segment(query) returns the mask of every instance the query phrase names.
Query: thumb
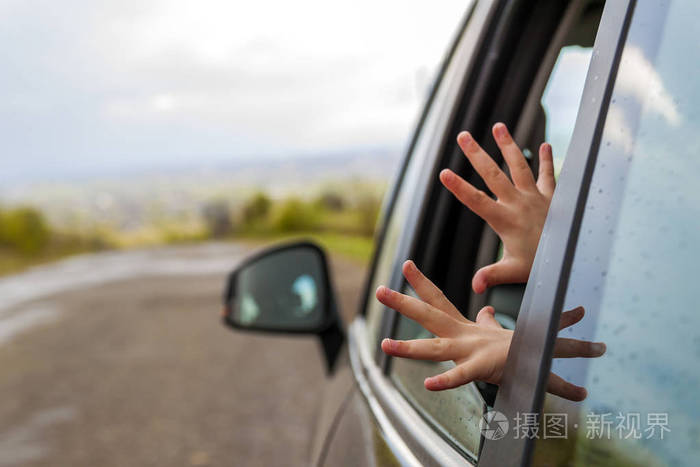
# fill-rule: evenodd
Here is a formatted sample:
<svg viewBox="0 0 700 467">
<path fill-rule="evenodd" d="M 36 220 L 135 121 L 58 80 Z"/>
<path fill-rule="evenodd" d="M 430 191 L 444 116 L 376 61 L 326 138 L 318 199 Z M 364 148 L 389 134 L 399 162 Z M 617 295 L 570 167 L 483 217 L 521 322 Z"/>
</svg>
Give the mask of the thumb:
<svg viewBox="0 0 700 467">
<path fill-rule="evenodd" d="M 475 274 L 472 281 L 472 287 L 475 293 L 480 294 L 484 292 L 489 287 L 501 284 L 526 282 L 529 271 L 524 276 L 519 265 L 502 259 L 498 262 L 484 267 L 478 270 Z"/>
<path fill-rule="evenodd" d="M 476 318 L 476 323 L 481 326 L 493 328 L 502 329 L 502 327 L 494 317 L 495 309 L 491 306 L 486 306 L 479 311 Z"/>
</svg>

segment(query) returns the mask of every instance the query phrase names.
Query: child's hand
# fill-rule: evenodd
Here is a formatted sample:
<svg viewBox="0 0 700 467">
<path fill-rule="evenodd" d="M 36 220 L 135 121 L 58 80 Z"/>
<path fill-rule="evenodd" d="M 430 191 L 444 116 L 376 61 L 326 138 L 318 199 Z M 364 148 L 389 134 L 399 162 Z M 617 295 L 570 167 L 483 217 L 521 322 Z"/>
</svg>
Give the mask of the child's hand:
<svg viewBox="0 0 700 467">
<path fill-rule="evenodd" d="M 512 338 L 512 331 L 503 329 L 495 319 L 493 307 L 484 307 L 479 313 L 474 323 L 463 316 L 436 286 L 421 273 L 412 261 L 406 261 L 403 266 L 404 275 L 421 300 L 397 292 L 382 286 L 377 289 L 376 296 L 381 303 L 416 321 L 437 337 L 403 341 L 384 339 L 381 346 L 387 355 L 423 360 L 442 361 L 453 360 L 457 366 L 441 374 L 428 378 L 424 382 L 426 389 L 437 391 L 456 387 L 476 380 L 499 384 Z M 605 344 L 558 337 L 555 344 L 554 357 L 564 358 L 579 357 L 600 357 L 605 351 Z M 551 393 L 573 401 L 583 400 L 586 396 L 585 388 L 574 385 L 551 373 L 547 390 Z M 563 313 L 560 322 L 560 329 L 573 325 L 583 318 L 584 310 L 580 307 Z"/>
<path fill-rule="evenodd" d="M 440 179 L 445 187 L 470 209 L 485 220 L 500 237 L 504 245 L 504 253 L 502 259 L 477 271 L 472 281 L 473 290 L 477 293 L 483 293 L 487 287 L 507 283 L 523 283 L 527 281 L 555 186 L 551 145 L 544 143 L 539 147 L 539 175 L 536 183 L 522 151 L 513 140 L 504 124 L 498 123 L 493 126 L 493 135 L 509 168 L 512 182 L 496 163 L 465 130 L 457 136 L 458 143 L 474 168 L 497 198 L 493 199 L 448 169 L 443 170 L 440 174 Z"/>
</svg>

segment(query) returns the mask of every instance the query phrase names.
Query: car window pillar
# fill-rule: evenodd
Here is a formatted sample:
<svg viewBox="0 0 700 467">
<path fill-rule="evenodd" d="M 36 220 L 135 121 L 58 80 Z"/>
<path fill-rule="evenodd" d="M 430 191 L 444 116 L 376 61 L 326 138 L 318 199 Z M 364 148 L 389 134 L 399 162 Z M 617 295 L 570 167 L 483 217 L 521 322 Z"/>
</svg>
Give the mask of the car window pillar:
<svg viewBox="0 0 700 467">
<path fill-rule="evenodd" d="M 584 90 L 572 138 L 542 234 L 521 307 L 516 327 L 494 409 L 503 414 L 511 424 L 522 414 L 540 413 L 550 370 L 552 351 L 557 332 L 571 266 L 590 181 L 620 58 L 635 0 L 606 2 L 596 39 Z M 512 430 L 502 439 L 484 441 L 479 465 L 492 466 L 528 465 L 535 440 L 522 436 L 515 437 Z"/>
</svg>

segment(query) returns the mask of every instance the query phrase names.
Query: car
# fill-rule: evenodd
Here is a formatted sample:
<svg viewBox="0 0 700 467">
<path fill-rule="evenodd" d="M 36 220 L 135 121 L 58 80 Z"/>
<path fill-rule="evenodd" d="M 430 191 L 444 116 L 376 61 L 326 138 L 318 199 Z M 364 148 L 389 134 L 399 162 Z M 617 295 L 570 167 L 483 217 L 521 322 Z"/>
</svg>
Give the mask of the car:
<svg viewBox="0 0 700 467">
<path fill-rule="evenodd" d="M 230 276 L 224 296 L 224 322 L 238 330 L 316 335 L 322 344 L 328 379 L 312 456 L 313 465 L 696 465 L 700 456 L 700 319 L 697 288 L 700 246 L 700 85 L 700 44 L 694 32 L 700 18 L 700 3 L 688 1 L 576 0 L 567 1 L 479 0 L 470 4 L 437 77 L 402 164 L 383 205 L 371 266 L 358 315 L 349 323 L 342 323 L 325 253 L 311 241 L 274 246 L 240 264 Z M 495 121 L 506 122 L 536 173 L 538 161 L 532 157 L 540 141 L 552 142 L 558 181 L 527 285 L 499 285 L 478 296 L 468 287 L 474 271 L 499 257 L 500 239 L 481 219 L 458 202 L 438 181 L 438 171 L 448 167 L 482 190 L 489 192 L 456 145 L 456 134 L 465 128 L 505 167 L 488 130 Z M 515 329 L 500 387 L 476 381 L 449 391 L 430 392 L 423 387 L 424 378 L 444 371 L 452 362 L 427 362 L 388 357 L 379 346 L 384 337 L 407 339 L 431 336 L 425 329 L 375 300 L 374 292 L 379 284 L 412 294 L 401 272 L 401 264 L 410 257 L 469 320 L 486 304 L 494 305 L 499 323 Z M 563 332 L 565 337 L 607 342 L 608 353 L 597 359 L 551 359 L 561 311 L 582 305 L 587 312 L 583 321 Z M 584 402 L 573 402 L 545 393 L 550 370 L 589 390 Z"/>
</svg>

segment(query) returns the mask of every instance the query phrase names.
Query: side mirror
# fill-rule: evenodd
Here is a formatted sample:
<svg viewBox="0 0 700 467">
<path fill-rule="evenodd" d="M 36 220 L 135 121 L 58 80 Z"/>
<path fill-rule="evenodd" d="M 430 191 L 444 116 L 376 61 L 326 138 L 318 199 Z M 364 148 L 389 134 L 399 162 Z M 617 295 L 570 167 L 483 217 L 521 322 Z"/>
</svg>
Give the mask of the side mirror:
<svg viewBox="0 0 700 467">
<path fill-rule="evenodd" d="M 327 370 L 331 372 L 344 341 L 344 334 L 338 313 L 325 254 L 319 246 L 310 242 L 298 242 L 268 249 L 246 260 L 230 274 L 224 295 L 223 316 L 225 324 L 241 330 L 281 333 L 315 334 L 320 337 L 327 363 Z"/>
</svg>

